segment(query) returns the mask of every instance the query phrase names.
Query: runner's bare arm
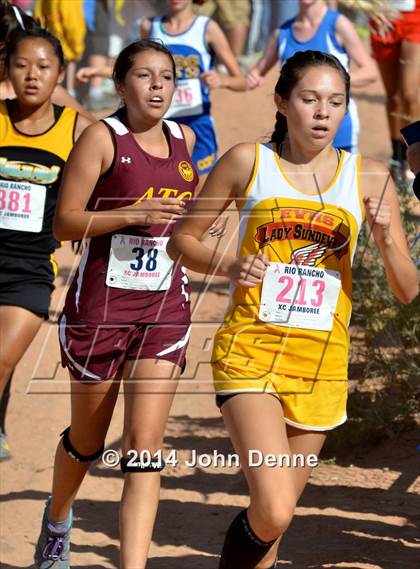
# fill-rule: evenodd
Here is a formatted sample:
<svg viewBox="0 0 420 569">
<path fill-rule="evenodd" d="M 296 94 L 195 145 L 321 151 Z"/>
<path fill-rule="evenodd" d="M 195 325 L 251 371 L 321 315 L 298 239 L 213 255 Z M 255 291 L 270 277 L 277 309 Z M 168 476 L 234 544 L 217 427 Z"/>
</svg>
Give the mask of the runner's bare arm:
<svg viewBox="0 0 420 569">
<path fill-rule="evenodd" d="M 236 91 L 246 91 L 246 79 L 242 74 L 236 58 L 231 49 L 227 39 L 224 33 L 218 24 L 214 21 L 210 20 L 207 27 L 206 34 L 206 42 L 212 49 L 221 63 L 225 65 L 230 75 L 228 75 L 212 70 L 202 74 L 201 79 L 211 88 L 227 88 Z"/>
<path fill-rule="evenodd" d="M 184 135 L 187 146 L 190 156 L 192 156 L 192 155 L 196 140 L 196 136 L 194 132 L 189 126 L 182 124 L 180 124 L 181 127 Z"/>
<path fill-rule="evenodd" d="M 366 217 L 372 232 L 373 237 L 382 257 L 389 287 L 398 300 L 403 303 L 409 303 L 417 296 L 419 288 L 416 267 L 411 259 L 401 220 L 399 203 L 394 184 L 388 170 L 382 163 L 369 159 L 362 159 L 361 170 L 361 185 L 366 213 Z"/>
<path fill-rule="evenodd" d="M 79 114 L 76 120 L 76 124 L 74 132 L 74 141 L 76 142 L 79 138 L 83 131 L 89 126 L 95 122 L 96 122 L 96 120 L 92 120 L 83 115 Z"/>
<path fill-rule="evenodd" d="M 237 258 L 224 252 L 214 252 L 200 241 L 207 230 L 222 212 L 235 200 L 240 201 L 252 176 L 255 159 L 255 144 L 239 144 L 227 152 L 219 161 L 210 174 L 198 198 L 194 203 L 191 209 L 177 225 L 169 242 L 167 250 L 169 255 L 174 259 L 181 255 L 182 264 L 196 272 L 216 274 L 222 276 L 227 276 L 237 283 L 247 286 L 255 286 L 257 279 L 260 279 L 266 263 L 259 259 Z M 241 280 L 241 271 L 248 276 L 248 284 Z"/>
<path fill-rule="evenodd" d="M 350 20 L 343 15 L 340 15 L 337 20 L 336 27 L 337 38 L 347 53 L 351 61 L 355 64 L 356 68 L 350 71 L 351 81 L 352 87 L 363 87 L 377 80 L 378 76 L 376 65 L 374 61 L 363 44 L 354 26 Z"/>
<path fill-rule="evenodd" d="M 85 211 L 86 206 L 97 182 L 99 177 L 109 169 L 113 161 L 114 149 L 110 134 L 106 126 L 100 122 L 96 122 L 85 130 L 71 152 L 64 170 L 63 179 L 60 189 L 54 222 L 53 230 L 57 240 L 78 240 L 108 233 L 129 225 L 172 224 L 185 212 L 182 202 L 174 198 L 143 200 L 140 205 L 131 205 L 121 208 L 99 212 Z"/>
<path fill-rule="evenodd" d="M 251 69 L 246 78 L 248 87 L 249 89 L 253 89 L 259 86 L 262 82 L 264 77 L 275 64 L 278 60 L 278 30 L 275 30 L 271 35 L 268 41 L 264 55 L 256 65 Z"/>
<path fill-rule="evenodd" d="M 140 24 L 139 29 L 139 34 L 141 39 L 148 39 L 152 25 L 152 23 L 151 19 L 147 18 L 143 18 Z"/>
<path fill-rule="evenodd" d="M 95 67 L 89 66 L 83 67 L 77 70 L 76 74 L 76 78 L 79 82 L 83 83 L 87 83 L 91 79 L 97 77 L 108 78 L 112 78 L 112 70 L 113 70 L 111 65 L 106 65 L 102 67 Z"/>
</svg>

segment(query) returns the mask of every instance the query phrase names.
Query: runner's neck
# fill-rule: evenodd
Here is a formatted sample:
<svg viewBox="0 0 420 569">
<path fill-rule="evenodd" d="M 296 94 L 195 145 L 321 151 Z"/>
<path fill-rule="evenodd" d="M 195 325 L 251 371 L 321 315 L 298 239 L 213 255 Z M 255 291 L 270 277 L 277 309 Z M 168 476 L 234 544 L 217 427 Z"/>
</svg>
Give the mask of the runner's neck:
<svg viewBox="0 0 420 569">
<path fill-rule="evenodd" d="M 163 23 L 165 30 L 171 34 L 181 34 L 185 32 L 189 29 L 196 18 L 196 16 L 188 7 L 181 11 L 165 16 Z"/>
</svg>

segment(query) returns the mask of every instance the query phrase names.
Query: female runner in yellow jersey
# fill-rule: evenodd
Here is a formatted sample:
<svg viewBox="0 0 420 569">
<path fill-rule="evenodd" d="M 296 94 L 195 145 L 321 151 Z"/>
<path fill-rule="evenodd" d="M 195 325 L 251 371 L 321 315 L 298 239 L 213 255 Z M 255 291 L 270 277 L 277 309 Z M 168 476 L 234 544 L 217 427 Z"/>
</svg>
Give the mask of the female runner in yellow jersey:
<svg viewBox="0 0 420 569">
<path fill-rule="evenodd" d="M 346 421 L 348 330 L 351 308 L 351 266 L 360 227 L 366 217 L 383 261 L 389 286 L 400 302 L 409 303 L 418 293 L 416 269 L 410 258 L 402 227 L 395 189 L 385 165 L 332 147 L 332 141 L 348 106 L 350 77 L 335 57 L 318 51 L 297 52 L 283 66 L 274 92 L 278 119 L 269 145 L 239 144 L 226 153 L 212 172 L 195 205 L 176 229 L 167 249 L 173 258 L 182 255 L 182 264 L 196 271 L 229 277 L 234 287 L 229 310 L 215 338 L 212 362 L 218 403 L 242 465 L 250 491 L 250 506 L 235 518 L 227 532 L 219 569 L 269 568 L 274 567 L 279 540 L 291 521 L 296 505 L 310 474 L 311 464 L 294 466 L 293 455 L 318 455 L 329 431 Z M 240 212 L 238 257 L 211 251 L 199 240 L 207 228 L 234 200 Z M 260 451 L 263 457 L 289 455 L 291 467 L 252 466 L 249 455 L 252 449 Z"/>
</svg>

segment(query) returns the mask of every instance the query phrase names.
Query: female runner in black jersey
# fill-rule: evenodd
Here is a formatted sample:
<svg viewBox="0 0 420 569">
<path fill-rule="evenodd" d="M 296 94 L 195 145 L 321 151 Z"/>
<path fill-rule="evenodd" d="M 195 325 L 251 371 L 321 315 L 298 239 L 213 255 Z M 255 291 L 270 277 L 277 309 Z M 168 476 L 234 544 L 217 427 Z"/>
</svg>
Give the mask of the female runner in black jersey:
<svg viewBox="0 0 420 569">
<path fill-rule="evenodd" d="M 52 234 L 52 223 L 63 167 L 74 142 L 91 121 L 79 115 L 75 110 L 54 105 L 51 99 L 54 90 L 63 73 L 63 54 L 59 41 L 47 31 L 38 27 L 17 30 L 8 40 L 5 63 L 16 98 L 0 102 L 0 334 L 1 338 L 0 357 L 0 396 L 11 373 L 34 338 L 44 319 L 48 318 L 48 310 L 56 268 L 52 255 L 58 244 Z M 9 451 L 7 444 L 2 434 L 3 458 L 7 458 Z"/>
</svg>

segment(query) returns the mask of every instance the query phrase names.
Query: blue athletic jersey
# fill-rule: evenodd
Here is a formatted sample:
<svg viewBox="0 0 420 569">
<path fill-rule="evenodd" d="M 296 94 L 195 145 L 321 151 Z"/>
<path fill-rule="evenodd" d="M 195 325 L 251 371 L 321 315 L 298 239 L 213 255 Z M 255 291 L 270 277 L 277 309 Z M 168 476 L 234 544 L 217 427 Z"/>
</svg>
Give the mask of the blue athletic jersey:
<svg viewBox="0 0 420 569">
<path fill-rule="evenodd" d="M 278 42 L 278 54 L 280 62 L 284 62 L 298 51 L 315 50 L 324 52 L 335 56 L 348 72 L 349 66 L 349 58 L 346 52 L 337 40 L 335 33 L 336 23 L 340 13 L 334 10 L 328 9 L 316 32 L 312 38 L 307 41 L 298 41 L 294 35 L 293 30 L 294 18 L 284 23 L 279 29 Z M 349 103 L 348 111 L 343 120 L 337 132 L 334 142 L 334 146 L 348 150 L 353 152 L 357 151 L 357 146 L 359 130 L 359 119 L 357 109 L 352 98 Z"/>
<path fill-rule="evenodd" d="M 209 90 L 200 79 L 201 74 L 213 68 L 213 54 L 210 50 L 205 38 L 206 31 L 210 18 L 202 16 L 197 16 L 189 28 L 181 34 L 169 34 L 164 27 L 164 17 L 156 17 L 151 20 L 152 25 L 149 35 L 150 39 L 157 39 L 163 41 L 174 57 L 177 70 L 177 87 L 171 108 L 167 116 L 174 119 L 182 117 L 195 117 L 206 114 L 210 114 L 210 107 Z"/>
<path fill-rule="evenodd" d="M 192 158 L 200 175 L 208 173 L 217 162 L 217 140 L 213 121 L 210 115 L 210 107 L 209 90 L 200 79 L 201 74 L 213 68 L 213 54 L 206 42 L 205 35 L 210 18 L 202 16 L 197 16 L 189 28 L 181 34 L 169 34 L 164 30 L 164 17 L 156 17 L 151 20 L 151 29 L 148 38 L 163 41 L 174 57 L 176 63 L 177 73 L 176 88 L 171 105 L 165 117 L 180 123 L 188 125 L 194 132 L 196 136 L 196 142 L 193 153 Z"/>
</svg>

